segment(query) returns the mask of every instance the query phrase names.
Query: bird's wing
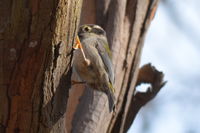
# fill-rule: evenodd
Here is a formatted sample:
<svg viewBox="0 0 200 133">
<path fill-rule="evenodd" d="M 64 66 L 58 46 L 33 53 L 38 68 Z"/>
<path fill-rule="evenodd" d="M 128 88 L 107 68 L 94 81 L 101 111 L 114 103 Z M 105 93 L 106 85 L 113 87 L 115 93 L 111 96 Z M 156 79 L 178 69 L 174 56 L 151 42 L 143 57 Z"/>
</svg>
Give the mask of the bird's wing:
<svg viewBox="0 0 200 133">
<path fill-rule="evenodd" d="M 110 82 L 113 84 L 114 80 L 114 71 L 112 67 L 112 65 L 113 65 L 111 61 L 111 57 L 110 57 L 108 52 L 106 52 L 109 50 L 108 42 L 103 40 L 100 40 L 100 38 L 97 42 L 96 47 L 99 53 L 104 64 L 105 68 L 109 75 Z M 107 49 L 107 51 L 105 50 Z"/>
</svg>

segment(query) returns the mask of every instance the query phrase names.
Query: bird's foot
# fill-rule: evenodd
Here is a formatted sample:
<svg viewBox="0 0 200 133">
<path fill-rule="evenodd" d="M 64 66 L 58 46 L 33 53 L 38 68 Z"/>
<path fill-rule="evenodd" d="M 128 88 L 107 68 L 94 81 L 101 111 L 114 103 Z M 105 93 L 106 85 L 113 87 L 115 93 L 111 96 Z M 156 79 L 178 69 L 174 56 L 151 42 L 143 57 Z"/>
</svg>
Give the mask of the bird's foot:
<svg viewBox="0 0 200 133">
<path fill-rule="evenodd" d="M 87 82 L 81 81 L 83 82 L 79 81 L 71 80 L 71 85 L 73 86 L 74 85 L 81 84 L 85 84 Z"/>
</svg>

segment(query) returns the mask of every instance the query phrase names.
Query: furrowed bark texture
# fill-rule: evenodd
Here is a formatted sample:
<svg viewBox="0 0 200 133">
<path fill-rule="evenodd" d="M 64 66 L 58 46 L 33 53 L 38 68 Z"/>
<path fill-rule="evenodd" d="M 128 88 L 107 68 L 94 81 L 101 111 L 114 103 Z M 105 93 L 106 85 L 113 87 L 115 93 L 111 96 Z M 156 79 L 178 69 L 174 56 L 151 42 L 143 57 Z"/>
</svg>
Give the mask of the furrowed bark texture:
<svg viewBox="0 0 200 133">
<path fill-rule="evenodd" d="M 70 88 L 71 72 L 72 45 L 74 41 L 78 27 L 80 15 L 80 11 L 82 4 L 82 0 L 15 0 L 17 1 L 9 0 L 1 0 L 0 3 L 0 132 L 14 133 L 46 133 L 50 132 L 55 133 L 65 133 L 65 117 L 68 95 L 68 89 Z"/>
<path fill-rule="evenodd" d="M 115 71 L 115 85 L 116 91 L 115 95 L 117 98 L 116 111 L 109 114 L 107 98 L 105 94 L 101 92 L 88 88 L 84 89 L 85 87 L 84 85 L 74 86 L 69 95 L 70 102 L 76 105 L 72 108 L 68 107 L 71 117 L 66 119 L 70 122 L 67 124 L 68 130 L 74 133 L 112 133 L 110 132 L 116 133 L 120 132 L 121 133 L 125 132 L 130 125 L 130 121 L 134 121 L 134 117 L 127 122 L 128 114 L 132 110 L 140 110 L 138 109 L 133 109 L 130 105 L 132 100 L 134 96 L 134 91 L 138 75 L 140 58 L 146 32 L 154 15 L 157 6 L 158 0 L 91 0 L 85 0 L 83 4 L 81 22 L 83 24 L 90 23 L 99 24 L 106 30 L 109 43 L 113 54 L 112 57 L 113 62 Z"/>
</svg>

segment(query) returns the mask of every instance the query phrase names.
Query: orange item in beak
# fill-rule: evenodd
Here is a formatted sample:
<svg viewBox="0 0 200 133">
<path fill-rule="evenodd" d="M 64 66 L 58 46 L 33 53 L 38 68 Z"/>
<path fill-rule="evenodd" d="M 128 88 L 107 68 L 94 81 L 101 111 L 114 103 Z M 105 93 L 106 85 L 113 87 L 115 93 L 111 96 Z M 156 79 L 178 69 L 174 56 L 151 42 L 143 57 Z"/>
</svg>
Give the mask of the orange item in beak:
<svg viewBox="0 0 200 133">
<path fill-rule="evenodd" d="M 78 48 L 82 49 L 82 45 L 80 41 L 78 36 L 77 35 L 76 40 L 75 46 L 72 47 L 75 49 L 80 49 Z"/>
<path fill-rule="evenodd" d="M 83 50 L 83 48 L 78 36 L 77 35 L 76 40 L 75 46 L 72 47 L 75 49 L 80 49 L 86 64 L 88 67 L 90 64 L 90 60 L 86 58 L 85 54 Z"/>
</svg>

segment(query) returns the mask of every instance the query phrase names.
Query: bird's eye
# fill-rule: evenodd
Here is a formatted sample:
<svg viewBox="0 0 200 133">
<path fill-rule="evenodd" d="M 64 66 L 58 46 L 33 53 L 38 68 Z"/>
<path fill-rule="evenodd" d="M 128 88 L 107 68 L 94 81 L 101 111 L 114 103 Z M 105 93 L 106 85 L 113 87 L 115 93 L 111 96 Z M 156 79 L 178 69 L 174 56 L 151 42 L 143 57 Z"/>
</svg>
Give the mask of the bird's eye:
<svg viewBox="0 0 200 133">
<path fill-rule="evenodd" d="M 91 27 L 87 26 L 86 25 L 83 29 L 84 32 L 88 32 L 91 31 Z"/>
</svg>

